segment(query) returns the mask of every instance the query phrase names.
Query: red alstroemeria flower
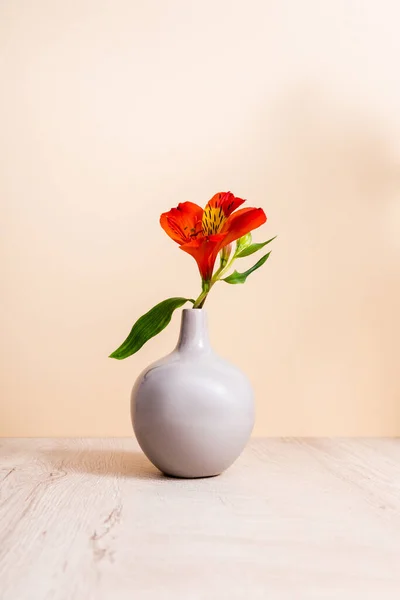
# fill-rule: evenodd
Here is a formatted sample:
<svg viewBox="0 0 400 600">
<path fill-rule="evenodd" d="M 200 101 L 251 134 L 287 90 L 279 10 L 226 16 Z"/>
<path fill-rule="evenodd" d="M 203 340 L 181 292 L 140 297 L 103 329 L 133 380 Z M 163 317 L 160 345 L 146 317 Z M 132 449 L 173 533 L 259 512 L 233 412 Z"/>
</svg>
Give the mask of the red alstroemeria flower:
<svg viewBox="0 0 400 600">
<path fill-rule="evenodd" d="M 264 211 L 260 208 L 243 208 L 235 212 L 234 211 L 246 201 L 236 197 L 230 192 L 222 192 L 214 195 L 212 199 L 208 202 L 204 210 L 196 204 L 191 202 L 180 203 L 177 208 L 173 208 L 168 212 L 162 214 L 160 220 L 161 226 L 172 239 L 179 244 L 181 249 L 195 257 L 202 279 L 206 282 L 211 280 L 216 259 L 221 249 L 236 240 L 265 223 L 267 219 Z"/>
</svg>

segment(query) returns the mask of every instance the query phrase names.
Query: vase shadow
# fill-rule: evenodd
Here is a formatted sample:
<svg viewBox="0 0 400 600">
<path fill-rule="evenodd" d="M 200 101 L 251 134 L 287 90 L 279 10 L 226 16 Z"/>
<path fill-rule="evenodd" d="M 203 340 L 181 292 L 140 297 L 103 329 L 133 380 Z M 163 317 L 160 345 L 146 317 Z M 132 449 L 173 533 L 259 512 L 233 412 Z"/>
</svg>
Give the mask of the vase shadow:
<svg viewBox="0 0 400 600">
<path fill-rule="evenodd" d="M 142 452 L 123 450 L 89 449 L 83 449 L 79 452 L 66 448 L 62 448 L 55 450 L 41 450 L 41 457 L 54 469 L 62 473 L 83 473 L 104 476 L 109 476 L 138 479 L 161 479 L 166 477 L 152 465 Z"/>
</svg>

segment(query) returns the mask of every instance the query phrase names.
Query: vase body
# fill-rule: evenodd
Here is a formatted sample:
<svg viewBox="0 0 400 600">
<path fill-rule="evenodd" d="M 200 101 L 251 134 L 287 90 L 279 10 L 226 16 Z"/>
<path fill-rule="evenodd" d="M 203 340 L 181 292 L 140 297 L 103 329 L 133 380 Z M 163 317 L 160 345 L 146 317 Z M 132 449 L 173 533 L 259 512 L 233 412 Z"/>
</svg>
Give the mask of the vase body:
<svg viewBox="0 0 400 600">
<path fill-rule="evenodd" d="M 240 370 L 218 356 L 209 345 L 205 310 L 201 309 L 183 309 L 182 314 L 181 330 L 177 347 L 172 353 L 151 365 L 141 373 L 134 386 L 131 399 L 131 413 L 135 434 L 143 451 L 152 463 L 165 474 L 185 478 L 205 477 L 218 475 L 232 464 L 240 454 L 249 438 L 254 424 L 254 404 L 252 388 L 247 378 Z"/>
</svg>

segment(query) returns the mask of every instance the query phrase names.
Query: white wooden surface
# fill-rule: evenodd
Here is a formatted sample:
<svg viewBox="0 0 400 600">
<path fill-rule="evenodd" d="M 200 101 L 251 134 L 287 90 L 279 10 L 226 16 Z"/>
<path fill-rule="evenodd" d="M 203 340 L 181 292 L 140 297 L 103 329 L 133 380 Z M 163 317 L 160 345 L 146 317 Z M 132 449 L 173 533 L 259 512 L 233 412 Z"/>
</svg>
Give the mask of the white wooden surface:
<svg viewBox="0 0 400 600">
<path fill-rule="evenodd" d="M 301 600 L 305 599 L 400 600 L 400 440 L 265 439 L 253 441 L 236 464 L 220 477 L 201 480 L 166 479 L 149 464 L 132 439 L 37 440 L 0 439 L 0 600 L 159 600 L 236 599 Z"/>
</svg>

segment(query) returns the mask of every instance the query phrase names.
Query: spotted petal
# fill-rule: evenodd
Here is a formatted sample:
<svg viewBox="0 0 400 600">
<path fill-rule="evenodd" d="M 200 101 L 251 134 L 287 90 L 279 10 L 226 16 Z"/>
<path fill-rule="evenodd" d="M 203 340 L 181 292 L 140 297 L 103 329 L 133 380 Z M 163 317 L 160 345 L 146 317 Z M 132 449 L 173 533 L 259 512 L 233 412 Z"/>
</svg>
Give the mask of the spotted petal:
<svg viewBox="0 0 400 600">
<path fill-rule="evenodd" d="M 161 226 L 164 230 L 173 240 L 179 244 L 183 244 L 189 242 L 192 236 L 198 234 L 201 229 L 201 222 L 203 213 L 203 209 L 195 203 L 189 202 L 186 202 L 178 204 L 177 208 L 173 208 L 169 211 L 161 215 L 160 220 Z"/>
</svg>

